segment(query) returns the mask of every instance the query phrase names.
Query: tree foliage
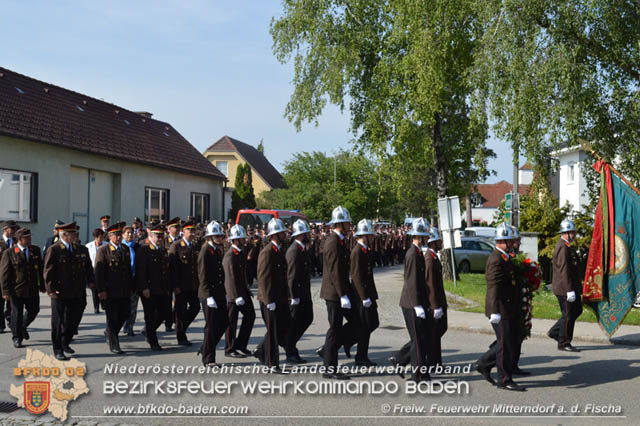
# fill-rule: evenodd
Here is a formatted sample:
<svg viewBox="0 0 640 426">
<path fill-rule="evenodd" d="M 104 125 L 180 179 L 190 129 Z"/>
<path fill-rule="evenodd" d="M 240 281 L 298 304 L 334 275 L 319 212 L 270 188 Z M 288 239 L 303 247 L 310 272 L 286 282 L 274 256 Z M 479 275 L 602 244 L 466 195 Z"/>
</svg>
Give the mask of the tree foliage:
<svg viewBox="0 0 640 426">
<path fill-rule="evenodd" d="M 258 200 L 259 208 L 299 209 L 311 220 L 329 220 L 331 212 L 337 205 L 343 205 L 348 209 L 354 221 L 364 218 L 375 219 L 379 210 L 380 218 L 388 218 L 395 200 L 388 177 L 380 178 L 378 172 L 378 165 L 363 154 L 341 151 L 334 156 L 328 156 L 321 152 L 303 152 L 294 154 L 292 160 L 285 163 L 283 176 L 287 187 L 263 193 Z M 336 175 L 334 190 L 334 166 Z"/>
<path fill-rule="evenodd" d="M 235 217 L 240 209 L 249 208 L 256 208 L 256 203 L 252 181 L 252 173 L 251 166 L 247 163 L 240 163 L 237 168 L 234 187 L 234 191 L 232 195 L 232 200 L 231 209 L 229 215 L 231 218 Z"/>
<path fill-rule="evenodd" d="M 479 48 L 475 50 L 474 83 L 489 102 L 491 116 L 498 136 L 512 143 L 515 150 L 525 154 L 541 172 L 546 166 L 545 161 L 550 151 L 566 145 L 573 146 L 588 141 L 598 153 L 608 160 L 619 159 L 621 171 L 637 183 L 640 179 L 640 170 L 636 166 L 640 160 L 640 42 L 640 2 L 632 0 L 489 0 L 476 3 L 482 27 Z"/>
</svg>

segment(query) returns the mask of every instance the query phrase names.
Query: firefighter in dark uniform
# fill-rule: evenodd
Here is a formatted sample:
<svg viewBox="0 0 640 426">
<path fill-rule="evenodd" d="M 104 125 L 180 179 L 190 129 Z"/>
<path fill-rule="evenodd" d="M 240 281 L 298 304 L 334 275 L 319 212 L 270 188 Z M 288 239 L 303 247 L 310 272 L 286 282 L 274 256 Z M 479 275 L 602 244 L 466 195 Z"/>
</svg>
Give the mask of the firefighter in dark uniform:
<svg viewBox="0 0 640 426">
<path fill-rule="evenodd" d="M 73 331 L 77 329 L 82 317 L 82 298 L 86 299 L 85 283 L 94 285 L 95 281 L 90 258 L 81 252 L 78 245 L 73 241 L 78 230 L 75 222 L 61 224 L 58 228 L 60 240 L 50 247 L 45 258 L 43 275 L 47 292 L 51 299 L 51 331 L 53 350 L 57 360 L 68 360 L 64 353 L 75 353 L 68 345 L 73 337 Z"/>
<path fill-rule="evenodd" d="M 12 314 L 11 327 L 14 347 L 21 348 L 23 339 L 29 340 L 27 328 L 35 319 L 40 309 L 39 292 L 45 293 L 43 270 L 43 260 L 41 256 L 39 247 L 31 245 L 31 234 L 29 229 L 21 228 L 15 234 L 16 243 L 11 249 L 5 250 L 0 259 L 0 283 L 4 300 L 10 301 Z M 27 313 L 24 318 L 25 309 Z"/>
<path fill-rule="evenodd" d="M 286 362 L 296 364 L 308 362 L 301 358 L 296 347 L 297 343 L 313 321 L 313 308 L 310 285 L 311 281 L 311 274 L 313 267 L 310 254 L 310 229 L 305 221 L 299 219 L 294 222 L 292 235 L 294 241 L 287 251 L 285 256 L 287 268 L 287 282 L 290 295 L 289 310 L 291 319 L 290 326 L 285 338 Z"/>
<path fill-rule="evenodd" d="M 97 291 L 106 315 L 106 333 L 110 351 L 116 354 L 124 354 L 120 347 L 118 334 L 129 317 L 131 306 L 130 297 L 134 287 L 130 250 L 128 246 L 122 244 L 122 229 L 125 223 L 116 223 L 107 228 L 109 243 L 99 248 L 96 255 L 95 272 Z"/>
<path fill-rule="evenodd" d="M 422 250 L 430 235 L 428 222 L 423 218 L 418 218 L 413 221 L 409 234 L 412 238 L 412 243 L 406 252 L 404 259 L 404 282 L 400 299 L 400 304 L 411 341 L 393 355 L 389 360 L 394 364 L 404 365 L 409 360 L 416 370 L 412 375 L 412 380 L 419 382 L 430 380 L 430 375 L 421 371 L 426 365 L 426 347 L 428 339 L 428 327 L 427 322 L 428 300 L 427 287 L 425 281 L 425 261 Z"/>
<path fill-rule="evenodd" d="M 197 269 L 197 261 L 198 253 L 192 241 L 195 222 L 185 222 L 182 227 L 183 231 L 183 238 L 173 242 L 169 250 L 170 268 L 170 272 L 172 287 L 175 294 L 176 326 L 176 336 L 179 345 L 190 346 L 191 342 L 187 338 L 186 334 L 189 326 L 197 316 L 200 310 L 200 304 L 198 298 L 198 289 L 199 285 Z"/>
<path fill-rule="evenodd" d="M 146 240 L 141 241 L 141 245 L 136 253 L 135 259 L 136 273 L 136 287 L 142 301 L 145 321 L 144 334 L 152 350 L 156 351 L 163 350 L 159 344 L 156 330 L 170 312 L 170 306 L 169 291 L 170 287 L 169 278 L 169 263 L 168 250 L 161 245 L 165 230 L 164 225 L 156 224 L 148 228 Z"/>
<path fill-rule="evenodd" d="M 353 308 L 359 317 L 360 331 L 357 344 L 356 365 L 368 367 L 378 365 L 369 359 L 368 352 L 371 333 L 379 327 L 379 318 L 377 308 L 377 302 L 378 296 L 373 275 L 373 259 L 370 249 L 375 234 L 371 220 L 363 219 L 357 224 L 355 235 L 357 242 L 350 253 L 350 265 L 352 281 L 357 295 L 354 299 Z"/>
<path fill-rule="evenodd" d="M 228 313 L 226 299 L 226 293 L 224 285 L 224 272 L 222 264 L 223 257 L 222 246 L 225 234 L 220 224 L 213 220 L 207 227 L 204 236 L 204 243 L 199 253 L 198 266 L 199 288 L 198 292 L 205 318 L 204 338 L 200 349 L 203 365 L 212 367 L 216 365 L 215 348 L 224 334 L 228 324 Z"/>
<path fill-rule="evenodd" d="M 513 228 L 509 225 L 502 223 L 497 227 L 495 236 L 496 248 L 487 259 L 486 272 L 487 289 L 485 307 L 485 314 L 489 319 L 496 335 L 496 343 L 490 346 L 489 350 L 477 361 L 477 371 L 489 382 L 500 388 L 515 391 L 522 391 L 527 390 L 513 381 L 513 353 L 519 339 L 518 326 L 519 310 L 519 291 L 513 276 L 513 269 L 509 253 L 514 239 Z M 499 380 L 495 383 L 490 374 L 492 367 L 497 366 Z"/>
<path fill-rule="evenodd" d="M 274 372 L 280 372 L 279 363 L 279 345 L 284 345 L 286 336 L 290 321 L 289 304 L 289 290 L 287 286 L 287 275 L 284 247 L 284 241 L 287 236 L 287 229 L 282 220 L 273 218 L 268 223 L 268 236 L 271 240 L 261 251 L 259 256 L 257 273 L 258 277 L 258 299 L 260 303 L 260 308 L 266 329 L 265 337 L 258 345 L 253 354 L 263 364 L 273 369 Z"/>
<path fill-rule="evenodd" d="M 60 220 L 56 220 L 56 221 L 53 228 L 53 235 L 46 240 L 42 253 L 43 259 L 46 258 L 46 255 L 48 248 L 59 241 L 58 231 L 58 227 L 64 223 Z"/>
<path fill-rule="evenodd" d="M 180 217 L 175 217 L 166 223 L 167 234 L 162 243 L 164 248 L 168 251 L 174 242 L 180 239 L 180 231 L 181 221 Z M 169 314 L 165 320 L 165 331 L 170 332 L 176 321 L 176 313 L 174 300 L 175 296 L 173 293 L 173 288 L 171 288 L 170 293 L 168 310 Z"/>
<path fill-rule="evenodd" d="M 230 228 L 228 240 L 232 244 L 223 257 L 224 282 L 228 303 L 228 315 L 229 319 L 226 337 L 225 355 L 234 358 L 238 358 L 251 354 L 247 347 L 255 320 L 255 313 L 251 293 L 246 280 L 246 258 L 244 253 L 247 236 L 244 228 L 240 225 L 235 225 Z M 239 312 L 244 316 L 239 333 L 236 335 Z"/>
<path fill-rule="evenodd" d="M 447 304 L 443 281 L 442 265 L 438 257 L 438 253 L 442 248 L 442 241 L 441 236 L 437 228 L 432 227 L 429 234 L 431 234 L 427 243 L 428 247 L 425 253 L 425 280 L 428 292 L 429 310 L 427 317 L 428 332 L 429 340 L 427 343 L 427 361 L 429 366 L 442 365 L 441 337 L 446 333 L 448 327 L 447 320 Z"/>
<path fill-rule="evenodd" d="M 256 234 L 253 227 L 249 226 L 247 229 L 248 234 L 247 257 L 247 281 L 250 286 L 254 283 L 253 282 L 257 277 L 257 265 L 258 257 L 262 247 L 261 240 Z"/>
<path fill-rule="evenodd" d="M 15 245 L 15 241 L 14 234 L 19 227 L 13 219 L 2 223 L 2 238 L 0 238 L 0 258 L 4 252 Z M 4 333 L 7 322 L 10 326 L 11 318 L 11 306 L 9 300 L 2 297 L 0 300 L 0 333 Z M 2 293 L 3 297 L 4 293 Z"/>
<path fill-rule="evenodd" d="M 554 250 L 552 261 L 553 268 L 552 287 L 554 294 L 557 298 L 561 309 L 562 316 L 551 328 L 547 335 L 557 341 L 559 350 L 571 352 L 579 352 L 580 350 L 571 345 L 574 330 L 575 322 L 582 312 L 582 287 L 580 283 L 580 274 L 578 268 L 578 255 L 571 245 L 576 236 L 576 226 L 570 219 L 566 219 L 561 222 L 560 238 Z"/>
<path fill-rule="evenodd" d="M 323 275 L 320 296 L 326 302 L 329 326 L 323 347 L 317 350 L 318 355 L 324 359 L 324 366 L 327 367 L 327 372 L 323 374 L 324 378 L 346 380 L 350 377 L 337 371 L 339 346 L 343 346 L 347 356 L 350 357 L 350 348 L 357 340 L 359 331 L 357 315 L 352 308 L 352 301 L 355 297 L 354 292 L 349 280 L 349 251 L 344 240 L 351 227 L 351 220 L 348 210 L 341 206 L 337 206 L 332 212 L 332 218 L 329 223 L 334 229 L 327 237 L 323 247 Z M 343 317 L 348 321 L 343 326 Z"/>
<path fill-rule="evenodd" d="M 107 233 L 107 229 L 108 229 L 110 225 L 110 221 L 111 217 L 108 215 L 103 215 L 100 219 L 101 223 L 101 227 L 104 232 Z"/>
</svg>

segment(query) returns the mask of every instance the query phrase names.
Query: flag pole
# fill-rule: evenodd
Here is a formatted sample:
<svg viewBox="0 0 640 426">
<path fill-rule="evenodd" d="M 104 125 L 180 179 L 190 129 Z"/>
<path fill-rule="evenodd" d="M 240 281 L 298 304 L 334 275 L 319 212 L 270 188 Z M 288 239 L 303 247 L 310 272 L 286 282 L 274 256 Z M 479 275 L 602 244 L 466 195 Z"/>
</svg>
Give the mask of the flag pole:
<svg viewBox="0 0 640 426">
<path fill-rule="evenodd" d="M 610 170 L 615 174 L 637 194 L 640 196 L 640 190 L 637 188 L 627 179 L 609 163 Z M 584 150 L 589 152 L 593 155 L 599 160 L 602 160 L 602 158 L 592 147 L 587 141 L 581 140 L 581 146 Z"/>
</svg>

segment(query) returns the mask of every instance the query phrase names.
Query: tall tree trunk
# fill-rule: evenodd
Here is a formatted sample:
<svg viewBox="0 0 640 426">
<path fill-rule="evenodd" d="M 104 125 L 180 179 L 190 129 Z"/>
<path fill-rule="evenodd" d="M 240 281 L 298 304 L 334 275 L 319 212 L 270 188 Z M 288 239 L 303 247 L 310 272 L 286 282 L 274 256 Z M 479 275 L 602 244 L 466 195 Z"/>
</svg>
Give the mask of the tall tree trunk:
<svg viewBox="0 0 640 426">
<path fill-rule="evenodd" d="M 436 113 L 434 117 L 435 121 L 433 132 L 433 144 L 435 165 L 436 177 L 436 190 L 438 198 L 445 198 L 448 194 L 447 163 L 442 138 L 442 118 L 440 113 Z M 443 273 L 444 280 L 453 280 L 453 266 L 451 260 L 451 253 L 449 248 L 441 252 L 440 258 L 442 263 Z"/>
<path fill-rule="evenodd" d="M 467 194 L 465 198 L 465 202 L 466 206 L 465 205 L 466 221 L 466 226 L 469 227 L 473 226 L 472 219 L 472 207 L 471 198 L 470 194 Z"/>
</svg>

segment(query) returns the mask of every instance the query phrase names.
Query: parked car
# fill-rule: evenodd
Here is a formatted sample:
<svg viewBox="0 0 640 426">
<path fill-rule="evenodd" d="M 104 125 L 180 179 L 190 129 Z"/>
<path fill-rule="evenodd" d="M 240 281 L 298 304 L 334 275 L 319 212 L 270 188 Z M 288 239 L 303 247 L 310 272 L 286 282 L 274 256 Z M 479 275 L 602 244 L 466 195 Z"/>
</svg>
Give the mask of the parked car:
<svg viewBox="0 0 640 426">
<path fill-rule="evenodd" d="M 478 237 L 491 238 L 495 237 L 496 228 L 490 227 L 467 227 L 463 232 L 463 237 Z"/>
<path fill-rule="evenodd" d="M 456 248 L 454 252 L 455 256 L 457 269 L 459 273 L 480 272 L 484 272 L 485 270 L 487 259 L 495 247 L 491 242 L 484 238 L 480 237 L 463 237 L 461 240 L 462 244 L 462 248 Z"/>
</svg>

